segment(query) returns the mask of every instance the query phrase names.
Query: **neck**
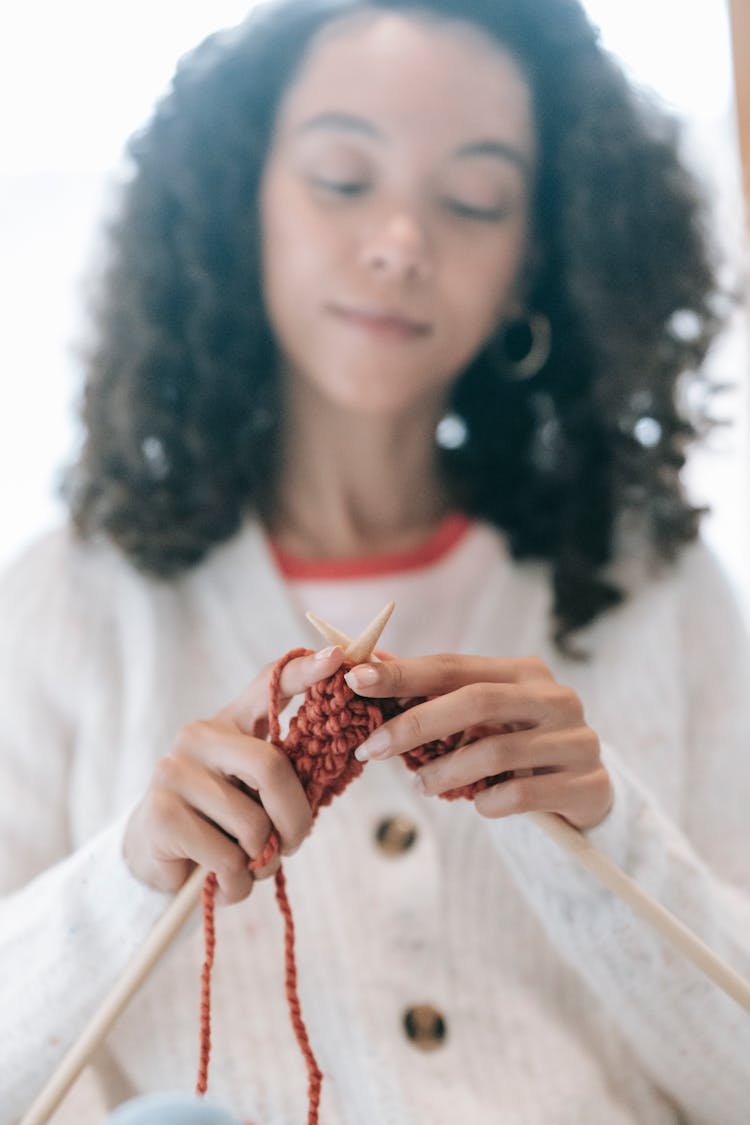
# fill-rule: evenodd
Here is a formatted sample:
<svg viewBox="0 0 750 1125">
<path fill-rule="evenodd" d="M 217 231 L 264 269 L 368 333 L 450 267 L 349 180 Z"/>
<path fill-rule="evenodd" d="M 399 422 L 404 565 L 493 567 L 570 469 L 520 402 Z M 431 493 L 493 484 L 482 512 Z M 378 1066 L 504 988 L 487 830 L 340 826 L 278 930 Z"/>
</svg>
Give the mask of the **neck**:
<svg viewBox="0 0 750 1125">
<path fill-rule="evenodd" d="M 285 407 L 281 465 L 275 510 L 269 527 L 281 547 L 304 558 L 333 558 L 403 550 L 418 544 L 447 512 L 449 503 L 438 472 L 434 431 L 442 410 L 439 403 L 426 410 L 423 404 L 395 418 L 367 417 L 318 401 L 313 388 L 296 388 Z"/>
</svg>

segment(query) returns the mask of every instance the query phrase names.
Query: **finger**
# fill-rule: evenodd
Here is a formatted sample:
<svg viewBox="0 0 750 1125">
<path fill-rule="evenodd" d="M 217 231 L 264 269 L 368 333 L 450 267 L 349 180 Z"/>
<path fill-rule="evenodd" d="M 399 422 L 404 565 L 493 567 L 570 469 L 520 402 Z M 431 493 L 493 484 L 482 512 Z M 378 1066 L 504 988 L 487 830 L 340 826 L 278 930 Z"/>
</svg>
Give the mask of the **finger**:
<svg viewBox="0 0 750 1125">
<path fill-rule="evenodd" d="M 567 732 L 556 732 L 553 736 L 537 728 L 534 732 L 525 731 L 514 734 L 497 734 L 482 738 L 444 755 L 420 768 L 416 776 L 421 779 L 417 786 L 428 796 L 436 795 L 511 771 L 543 769 L 551 772 L 560 770 L 579 771 L 587 761 L 587 755 L 577 740 L 570 738 Z"/>
<path fill-rule="evenodd" d="M 279 704 L 282 709 L 294 696 L 305 692 L 315 683 L 334 674 L 344 661 L 343 649 L 338 645 L 326 647 L 318 652 L 289 661 L 282 670 L 279 682 Z M 233 720 L 243 732 L 259 737 L 265 737 L 268 732 L 267 716 L 271 676 L 275 665 L 271 664 L 264 668 L 263 672 L 250 683 L 238 697 L 219 713 L 218 718 Z"/>
<path fill-rule="evenodd" d="M 344 659 L 343 647 L 333 644 L 310 655 L 293 660 L 284 666 L 280 678 L 279 685 L 281 701 L 285 704 L 294 696 L 305 692 L 316 683 L 332 675 L 341 665 Z"/>
<path fill-rule="evenodd" d="M 398 660 L 398 656 L 387 650 L 376 648 L 371 655 L 379 661 L 394 661 Z M 412 701 L 414 697 L 404 696 L 402 697 L 396 697 L 396 702 L 401 708 L 408 706 Z"/>
<path fill-rule="evenodd" d="M 216 873 L 221 901 L 227 903 L 239 902 L 251 893 L 255 879 L 248 868 L 248 858 L 240 846 L 232 841 L 215 825 L 211 825 L 177 794 L 162 791 L 154 795 L 157 811 L 155 819 L 162 829 L 161 850 L 156 859 L 161 863 L 190 861 Z"/>
<path fill-rule="evenodd" d="M 483 816 L 490 818 L 499 818 L 534 811 L 558 812 L 567 805 L 572 780 L 569 774 L 559 772 L 555 773 L 510 778 L 477 793 L 474 799 L 475 808 Z"/>
<path fill-rule="evenodd" d="M 612 803 L 611 781 L 604 766 L 584 775 L 563 772 L 510 779 L 479 792 L 473 800 L 479 814 L 489 818 L 499 818 L 532 811 L 556 812 L 581 830 L 599 823 L 606 815 Z"/>
<path fill-rule="evenodd" d="M 157 769 L 157 784 L 165 784 L 205 819 L 217 827 L 237 843 L 250 860 L 257 858 L 264 849 L 273 828 L 270 818 L 260 803 L 225 777 L 210 770 L 184 754 L 179 760 L 168 757 L 161 761 Z M 261 878 L 265 870 L 254 873 Z"/>
<path fill-rule="evenodd" d="M 524 683 L 534 680 L 552 680 L 551 673 L 542 660 L 533 657 L 516 659 L 493 657 L 466 656 L 447 653 L 408 659 L 386 660 L 378 664 L 358 664 L 346 674 L 346 681 L 353 690 L 370 697 L 408 697 L 443 694 L 473 683 Z"/>
<path fill-rule="evenodd" d="M 212 771 L 222 774 L 227 778 L 235 777 L 257 793 L 260 801 L 278 834 L 282 853 L 287 853 L 297 848 L 308 833 L 312 824 L 312 811 L 303 787 L 285 753 L 273 744 L 240 733 L 230 726 L 219 726 L 214 722 L 195 722 L 182 729 L 178 742 L 177 752 L 193 758 Z"/>
<path fill-rule="evenodd" d="M 543 721 L 548 714 L 546 699 L 536 691 L 514 685 L 473 683 L 448 694 L 439 696 L 416 705 L 384 723 L 355 751 L 359 761 L 388 758 L 433 741 L 447 738 L 471 725 L 490 723 L 496 724 L 517 723 L 532 727 Z"/>
</svg>

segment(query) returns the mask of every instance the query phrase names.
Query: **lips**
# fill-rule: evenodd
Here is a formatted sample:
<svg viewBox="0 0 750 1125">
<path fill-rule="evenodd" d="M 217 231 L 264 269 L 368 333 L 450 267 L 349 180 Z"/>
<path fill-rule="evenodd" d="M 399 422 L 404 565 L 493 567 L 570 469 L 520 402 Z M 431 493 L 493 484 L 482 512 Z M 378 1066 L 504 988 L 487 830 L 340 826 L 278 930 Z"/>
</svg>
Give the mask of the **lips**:
<svg viewBox="0 0 750 1125">
<path fill-rule="evenodd" d="M 329 304 L 328 309 L 332 314 L 356 327 L 381 335 L 388 335 L 404 338 L 415 338 L 431 334 L 432 328 L 429 323 L 404 316 L 400 311 L 389 309 L 377 309 L 361 306 L 349 307 Z"/>
</svg>

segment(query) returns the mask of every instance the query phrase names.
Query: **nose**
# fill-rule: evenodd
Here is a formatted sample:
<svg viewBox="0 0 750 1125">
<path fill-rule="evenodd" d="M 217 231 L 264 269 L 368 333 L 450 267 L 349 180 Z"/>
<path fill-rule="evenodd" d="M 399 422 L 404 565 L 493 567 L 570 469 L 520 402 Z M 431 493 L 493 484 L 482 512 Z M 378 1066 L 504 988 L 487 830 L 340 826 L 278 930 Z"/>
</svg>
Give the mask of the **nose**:
<svg viewBox="0 0 750 1125">
<path fill-rule="evenodd" d="M 362 261 L 367 270 L 384 282 L 426 280 L 432 275 L 433 267 L 431 252 L 426 233 L 416 218 L 403 210 L 390 215 L 366 240 L 362 253 Z"/>
</svg>

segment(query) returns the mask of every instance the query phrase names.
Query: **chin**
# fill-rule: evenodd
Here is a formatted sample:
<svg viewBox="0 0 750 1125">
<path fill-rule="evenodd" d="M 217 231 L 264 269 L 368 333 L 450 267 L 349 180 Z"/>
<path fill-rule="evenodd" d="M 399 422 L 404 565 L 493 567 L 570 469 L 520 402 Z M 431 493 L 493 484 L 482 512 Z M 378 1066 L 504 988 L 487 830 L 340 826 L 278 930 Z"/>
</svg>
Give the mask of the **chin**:
<svg viewBox="0 0 750 1125">
<path fill-rule="evenodd" d="M 318 397 L 334 409 L 382 420 L 391 417 L 397 417 L 417 411 L 422 412 L 429 410 L 438 402 L 443 402 L 453 377 L 434 375 L 425 381 L 423 364 L 418 371 L 408 365 L 388 364 L 387 360 L 381 360 L 376 364 L 369 362 L 364 364 L 338 365 L 338 371 L 327 368 L 324 375 L 309 371 L 305 379 L 315 387 Z"/>
<path fill-rule="evenodd" d="M 417 413 L 421 414 L 431 409 L 435 398 L 439 397 L 442 403 L 444 396 L 442 390 L 428 398 L 424 395 L 403 394 L 403 386 L 393 389 L 391 394 L 385 387 L 372 385 L 359 388 L 349 386 L 338 393 L 329 393 L 325 396 L 331 408 L 339 412 L 358 416 L 364 419 L 370 419 L 374 422 L 400 418 Z"/>
</svg>

